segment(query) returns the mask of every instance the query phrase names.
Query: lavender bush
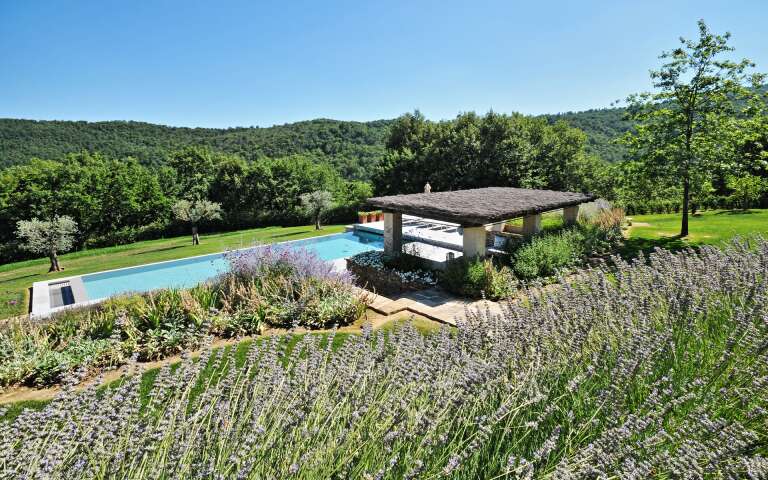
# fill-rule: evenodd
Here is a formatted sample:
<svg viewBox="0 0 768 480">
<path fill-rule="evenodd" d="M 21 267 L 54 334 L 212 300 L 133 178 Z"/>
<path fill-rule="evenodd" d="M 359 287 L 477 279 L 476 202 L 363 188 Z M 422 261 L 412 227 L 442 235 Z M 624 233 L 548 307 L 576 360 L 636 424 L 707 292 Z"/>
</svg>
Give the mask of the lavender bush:
<svg viewBox="0 0 768 480">
<path fill-rule="evenodd" d="M 558 289 L 529 290 L 526 302 L 507 305 L 502 315 L 470 311 L 457 328 L 423 336 L 408 324 L 387 334 L 366 328 L 362 336 L 351 335 L 334 352 L 332 339 L 307 334 L 288 352 L 278 337 L 252 344 L 243 365 L 236 365 L 232 354 L 208 348 L 198 362 L 186 358 L 178 369 L 162 368 L 144 404 L 139 373 L 127 376 L 119 387 L 100 393 L 93 387 L 81 394 L 68 389 L 41 411 L 26 411 L 12 421 L 0 422 L 0 475 L 4 478 L 336 478 L 340 479 L 489 478 L 765 478 L 768 473 L 768 394 L 768 242 L 736 242 L 724 250 L 704 246 L 699 252 L 658 252 L 629 264 L 617 258 L 614 272 L 590 271 Z"/>
<path fill-rule="evenodd" d="M 245 304 L 247 311 L 256 313 L 261 320 L 271 325 L 285 327 L 298 326 L 318 328 L 349 324 L 360 318 L 366 308 L 366 297 L 355 290 L 352 277 L 347 271 L 335 271 L 331 264 L 321 260 L 314 254 L 303 249 L 294 249 L 270 245 L 253 249 L 228 253 L 227 258 L 231 267 L 229 272 L 217 281 L 213 287 L 218 293 L 225 308 Z"/>
<path fill-rule="evenodd" d="M 133 353 L 141 360 L 155 360 L 200 347 L 206 336 L 231 337 L 260 334 L 265 326 L 298 326 L 314 328 L 348 324 L 358 319 L 366 309 L 366 297 L 354 290 L 349 274 L 335 272 L 329 264 L 304 251 L 273 247 L 263 248 L 228 254 L 232 269 L 211 284 L 203 284 L 187 290 L 167 289 L 140 295 L 117 297 L 95 307 L 66 311 L 46 325 L 20 321 L 0 332 L 0 387 L 19 384 L 41 386 L 59 383 L 66 375 L 79 368 L 86 368 L 92 372 L 124 364 Z"/>
</svg>

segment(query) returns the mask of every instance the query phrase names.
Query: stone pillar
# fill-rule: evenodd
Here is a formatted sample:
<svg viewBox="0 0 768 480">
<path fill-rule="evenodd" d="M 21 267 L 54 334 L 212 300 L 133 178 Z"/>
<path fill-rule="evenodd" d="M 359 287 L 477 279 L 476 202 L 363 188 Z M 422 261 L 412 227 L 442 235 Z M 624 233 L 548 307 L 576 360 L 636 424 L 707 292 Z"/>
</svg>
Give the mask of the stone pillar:
<svg viewBox="0 0 768 480">
<path fill-rule="evenodd" d="M 478 227 L 463 227 L 463 255 L 468 258 L 475 257 L 485 257 L 486 253 L 486 230 L 484 226 Z"/>
<path fill-rule="evenodd" d="M 572 225 L 577 222 L 579 209 L 579 204 L 574 206 L 566 207 L 563 210 L 563 218 L 564 224 L 568 225 Z"/>
<path fill-rule="evenodd" d="M 396 213 L 384 212 L 384 249 L 385 253 L 394 254 L 399 254 L 402 250 L 402 214 Z"/>
<path fill-rule="evenodd" d="M 535 214 L 523 217 L 523 235 L 528 236 L 533 235 L 541 231 L 541 214 Z"/>
</svg>

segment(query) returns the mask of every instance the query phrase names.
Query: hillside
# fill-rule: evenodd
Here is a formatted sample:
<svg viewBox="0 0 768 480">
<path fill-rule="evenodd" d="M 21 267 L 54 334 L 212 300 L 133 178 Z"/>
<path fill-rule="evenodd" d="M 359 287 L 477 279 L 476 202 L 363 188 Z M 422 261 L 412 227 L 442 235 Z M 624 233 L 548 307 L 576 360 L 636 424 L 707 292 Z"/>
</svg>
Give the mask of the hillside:
<svg viewBox="0 0 768 480">
<path fill-rule="evenodd" d="M 623 160 L 626 150 L 624 146 L 615 141 L 632 127 L 632 122 L 623 118 L 626 112 L 625 108 L 607 108 L 605 109 L 592 109 L 580 112 L 569 112 L 545 116 L 551 123 L 560 120 L 564 120 L 572 126 L 580 129 L 587 134 L 588 138 L 586 147 L 588 152 L 595 154 L 610 162 Z"/>
<path fill-rule="evenodd" d="M 301 153 L 326 161 L 337 167 L 342 174 L 351 178 L 367 178 L 371 164 L 376 164 L 384 152 L 384 144 L 390 121 L 357 122 L 320 119 L 264 128 L 257 127 L 220 129 L 172 127 L 132 121 L 89 122 L 77 121 L 42 121 L 11 119 L 0 119 L 0 168 L 25 163 L 31 158 L 57 159 L 68 153 L 84 150 L 97 151 L 113 158 L 135 157 L 144 165 L 161 165 L 169 151 L 188 145 L 204 145 L 223 152 L 236 153 L 247 159 L 253 159 L 260 156 L 277 157 Z"/>
<path fill-rule="evenodd" d="M 30 158 L 57 159 L 68 153 L 86 150 L 99 152 L 113 158 L 135 157 L 144 165 L 161 165 L 168 152 L 189 145 L 204 145 L 219 151 L 238 154 L 249 160 L 262 156 L 277 157 L 295 154 L 305 154 L 333 165 L 347 178 L 366 179 L 385 152 L 384 145 L 392 120 L 359 122 L 319 119 L 263 128 L 257 127 L 243 127 L 222 129 L 174 127 L 131 121 L 88 122 L 80 121 L 43 121 L 12 119 L 0 119 L 0 168 L 27 162 Z M 551 122 L 562 119 L 588 134 L 588 150 L 610 161 L 621 160 L 624 148 L 611 141 L 627 130 L 630 124 L 622 119 L 623 109 L 601 109 L 544 116 Z"/>
</svg>

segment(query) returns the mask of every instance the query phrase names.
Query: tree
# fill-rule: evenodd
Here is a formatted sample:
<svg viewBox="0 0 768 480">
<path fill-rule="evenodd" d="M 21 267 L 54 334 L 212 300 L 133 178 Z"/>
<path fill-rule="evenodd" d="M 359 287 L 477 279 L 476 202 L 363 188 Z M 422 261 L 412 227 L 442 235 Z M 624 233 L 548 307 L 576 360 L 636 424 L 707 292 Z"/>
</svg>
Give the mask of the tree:
<svg viewBox="0 0 768 480">
<path fill-rule="evenodd" d="M 65 252 L 73 248 L 74 236 L 77 232 L 77 224 L 70 216 L 54 216 L 51 220 L 45 221 L 34 218 L 30 220 L 22 220 L 17 222 L 16 234 L 21 243 L 21 247 L 34 253 L 45 254 L 49 257 L 50 263 L 49 272 L 62 270 L 57 256 L 59 252 Z"/>
<path fill-rule="evenodd" d="M 208 192 L 215 173 L 215 159 L 213 154 L 207 148 L 195 147 L 188 147 L 181 150 L 173 152 L 168 159 L 168 164 L 177 172 L 177 181 L 178 195 L 182 198 L 190 200 L 198 200 L 207 198 Z"/>
<path fill-rule="evenodd" d="M 301 200 L 302 209 L 312 218 L 315 225 L 315 229 L 317 230 L 321 229 L 321 216 L 333 206 L 332 194 L 329 191 L 319 190 L 311 193 L 302 194 L 300 198 Z"/>
<path fill-rule="evenodd" d="M 731 197 L 736 204 L 740 205 L 742 209 L 746 211 L 757 202 L 768 189 L 768 181 L 760 177 L 752 175 L 738 176 L 730 176 L 727 180 L 727 187 L 733 190 Z"/>
<path fill-rule="evenodd" d="M 529 117 L 518 114 L 507 115 L 490 112 L 482 116 L 470 112 L 461 114 L 451 121 L 429 122 L 419 112 L 403 115 L 394 122 L 387 145 L 388 151 L 377 168 L 373 180 L 378 194 L 419 193 L 428 181 L 436 191 L 495 186 L 562 189 L 573 184 L 573 176 L 568 174 L 571 167 L 584 154 L 585 134 L 561 121 L 551 124 L 544 118 Z"/>
<path fill-rule="evenodd" d="M 182 199 L 177 201 L 172 208 L 174 215 L 178 220 L 190 223 L 192 228 L 192 235 L 193 245 L 199 245 L 198 223 L 202 221 L 217 219 L 221 219 L 221 208 L 220 204 L 203 199 L 199 200 L 186 200 Z"/>
<path fill-rule="evenodd" d="M 734 49 L 727 44 L 731 34 L 717 35 L 710 32 L 704 21 L 699 20 L 699 41 L 680 39 L 681 46 L 670 52 L 665 52 L 659 57 L 666 61 L 660 69 L 651 72 L 655 93 L 636 94 L 629 97 L 629 116 L 639 124 L 624 139 L 633 155 L 640 161 L 642 174 L 652 177 L 678 180 L 682 193 L 682 215 L 680 236 L 688 235 L 688 216 L 692 192 L 699 185 L 703 185 L 706 177 L 716 166 L 735 162 L 737 157 L 733 132 L 737 130 L 746 100 L 755 94 L 755 90 L 748 88 L 748 81 L 754 87 L 762 83 L 764 76 L 745 72 L 755 64 L 746 59 L 736 62 L 721 57 Z"/>
</svg>

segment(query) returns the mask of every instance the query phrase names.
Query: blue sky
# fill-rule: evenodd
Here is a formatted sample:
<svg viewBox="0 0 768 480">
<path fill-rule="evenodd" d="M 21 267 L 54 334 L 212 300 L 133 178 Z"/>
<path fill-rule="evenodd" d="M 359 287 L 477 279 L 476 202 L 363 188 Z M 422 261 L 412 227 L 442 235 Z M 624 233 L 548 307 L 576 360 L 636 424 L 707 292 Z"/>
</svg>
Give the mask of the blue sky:
<svg viewBox="0 0 768 480">
<path fill-rule="evenodd" d="M 768 72 L 768 43 L 765 32 L 768 1 L 567 1 L 557 2 L 473 1 L 318 1 L 296 2 L 228 1 L 40 1 L 0 0 L 0 117 L 97 121 L 123 119 L 182 126 L 266 126 L 319 117 L 352 120 L 388 119 L 417 108 L 431 119 L 453 118 L 460 111 L 548 113 L 608 106 L 612 101 L 649 87 L 648 70 L 656 66 L 659 52 L 676 47 L 678 36 L 696 36 L 696 20 L 703 17 L 715 32 L 731 31 L 737 56 L 750 58 Z"/>
</svg>

